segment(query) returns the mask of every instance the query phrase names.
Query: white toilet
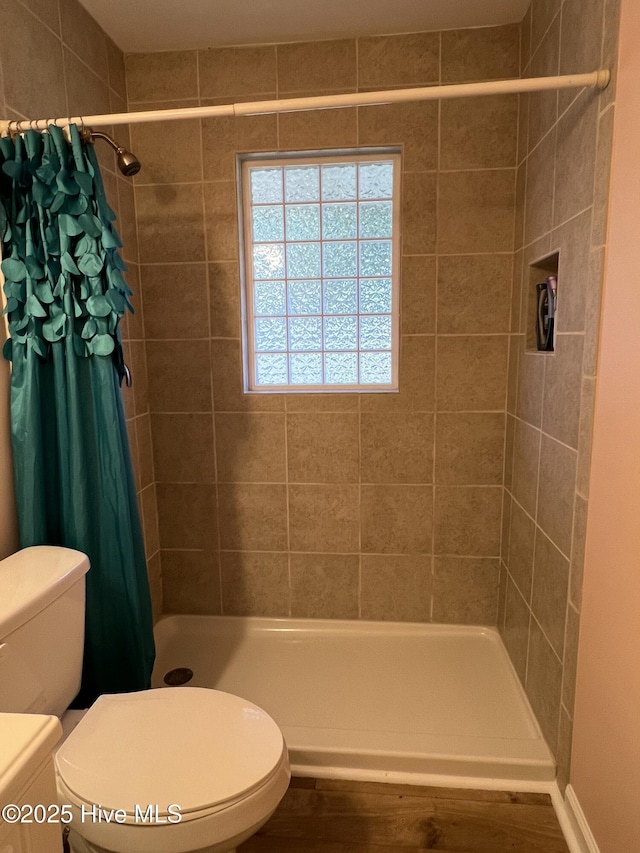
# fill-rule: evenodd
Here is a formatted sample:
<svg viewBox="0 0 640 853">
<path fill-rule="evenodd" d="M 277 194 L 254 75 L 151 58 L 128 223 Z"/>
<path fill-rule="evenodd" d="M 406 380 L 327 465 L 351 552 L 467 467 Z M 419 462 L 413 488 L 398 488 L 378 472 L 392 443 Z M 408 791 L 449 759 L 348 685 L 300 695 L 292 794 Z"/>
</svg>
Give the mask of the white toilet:
<svg viewBox="0 0 640 853">
<path fill-rule="evenodd" d="M 19 552 L 0 562 L 0 712 L 53 714 L 62 718 L 63 730 L 70 731 L 54 756 L 60 805 L 70 804 L 73 815 L 70 839 L 73 850 L 122 853 L 229 853 L 261 827 L 276 809 L 290 782 L 287 747 L 278 726 L 262 709 L 239 697 L 211 689 L 182 687 L 101 696 L 87 712 L 65 711 L 80 687 L 84 626 L 84 578 L 90 563 L 81 552 L 50 546 L 37 546 Z"/>
</svg>

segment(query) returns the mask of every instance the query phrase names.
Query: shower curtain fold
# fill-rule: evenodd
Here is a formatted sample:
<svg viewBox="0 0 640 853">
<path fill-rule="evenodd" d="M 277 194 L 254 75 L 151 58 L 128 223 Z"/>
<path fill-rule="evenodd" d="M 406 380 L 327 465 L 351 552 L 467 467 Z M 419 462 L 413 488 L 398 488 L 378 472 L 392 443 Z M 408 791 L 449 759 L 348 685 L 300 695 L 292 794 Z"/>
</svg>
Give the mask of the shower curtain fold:
<svg viewBox="0 0 640 853">
<path fill-rule="evenodd" d="M 87 577 L 85 648 L 82 687 L 74 705 L 87 707 L 99 694 L 148 688 L 154 657 L 151 608 L 144 549 L 120 387 L 124 372 L 119 322 L 129 304 L 130 291 L 122 275 L 126 268 L 117 251 L 121 243 L 112 223 L 116 216 L 108 206 L 93 146 L 83 146 L 76 126 L 70 127 L 70 145 L 59 128 L 51 127 L 46 135 L 34 132 L 0 140 L 0 234 L 2 241 L 4 288 L 10 336 L 3 354 L 12 361 L 11 396 L 11 430 L 21 547 L 53 543 L 86 552 L 92 565 Z"/>
</svg>

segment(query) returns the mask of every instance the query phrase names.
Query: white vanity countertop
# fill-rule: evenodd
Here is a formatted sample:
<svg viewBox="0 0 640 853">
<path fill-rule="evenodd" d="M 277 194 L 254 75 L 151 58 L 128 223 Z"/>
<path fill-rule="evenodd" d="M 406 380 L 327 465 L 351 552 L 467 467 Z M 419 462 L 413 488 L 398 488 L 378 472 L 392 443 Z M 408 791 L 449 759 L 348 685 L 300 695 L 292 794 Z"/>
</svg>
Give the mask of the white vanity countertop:
<svg viewBox="0 0 640 853">
<path fill-rule="evenodd" d="M 39 766 L 51 753 L 62 734 L 62 728 L 59 719 L 54 716 L 0 713 L 0 801 L 5 801 L 7 796 L 17 795 Z"/>
</svg>

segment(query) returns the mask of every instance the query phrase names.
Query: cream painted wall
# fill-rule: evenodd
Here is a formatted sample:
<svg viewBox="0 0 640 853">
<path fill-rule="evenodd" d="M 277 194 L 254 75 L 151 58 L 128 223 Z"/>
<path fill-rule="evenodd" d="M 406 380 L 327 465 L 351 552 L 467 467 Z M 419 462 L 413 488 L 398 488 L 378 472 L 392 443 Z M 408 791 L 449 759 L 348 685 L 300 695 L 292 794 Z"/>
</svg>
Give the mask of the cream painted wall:
<svg viewBox="0 0 640 853">
<path fill-rule="evenodd" d="M 9 418 L 9 363 L 0 357 L 0 560 L 18 549 L 18 535 L 14 501 L 13 478 L 10 445 Z M 0 327 L 0 348 L 4 342 L 5 338 L 4 323 Z"/>
<path fill-rule="evenodd" d="M 640 78 L 640 5 L 637 0 L 622 0 L 618 75 L 615 114 L 608 239 L 594 425 L 593 447 L 571 775 L 572 785 L 602 853 L 630 853 L 640 850 L 640 615 L 640 162 L 637 155 L 640 130 L 637 83 Z"/>
</svg>

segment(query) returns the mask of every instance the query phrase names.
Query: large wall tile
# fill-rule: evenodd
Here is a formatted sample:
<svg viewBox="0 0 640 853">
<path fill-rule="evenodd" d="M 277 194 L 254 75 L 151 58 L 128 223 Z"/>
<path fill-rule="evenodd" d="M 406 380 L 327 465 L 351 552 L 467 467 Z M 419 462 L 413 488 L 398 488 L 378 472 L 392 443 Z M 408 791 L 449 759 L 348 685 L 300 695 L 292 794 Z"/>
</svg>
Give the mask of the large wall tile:
<svg viewBox="0 0 640 853">
<path fill-rule="evenodd" d="M 555 172 L 556 131 L 552 130 L 535 149 L 530 156 L 527 165 L 527 184 L 525 206 L 525 221 L 524 244 L 528 245 L 547 233 L 552 227 Z"/>
<path fill-rule="evenodd" d="M 457 485 L 501 485 L 503 480 L 503 463 L 505 432 L 505 415 L 501 413 L 439 413 L 436 418 L 435 463 L 435 480 L 436 484 Z"/>
<path fill-rule="evenodd" d="M 211 614 L 215 615 L 221 613 L 219 572 L 216 558 L 205 552 L 195 551 L 162 551 L 161 556 L 162 568 L 163 608 L 166 613 Z"/>
<path fill-rule="evenodd" d="M 361 399 L 365 399 L 367 395 L 344 393 L 334 393 L 312 394 L 299 393 L 286 396 L 286 409 L 288 413 L 351 413 L 358 412 Z"/>
<path fill-rule="evenodd" d="M 77 0 L 59 0 L 62 39 L 85 63 L 91 67 L 102 80 L 108 80 L 108 65 L 107 42 L 105 34 L 98 24 Z"/>
<path fill-rule="evenodd" d="M 67 115 L 74 116 L 109 113 L 111 101 L 107 82 L 93 71 L 91 67 L 82 62 L 68 49 L 64 47 L 64 61 L 65 75 L 68 80 L 67 87 Z M 106 146 L 104 142 L 98 142 L 96 153 L 100 162 L 113 163 L 113 154 Z"/>
<path fill-rule="evenodd" d="M 143 265 L 141 269 L 141 282 L 144 307 L 144 321 L 146 337 L 150 340 L 167 339 L 205 338 L 209 336 L 207 285 L 207 271 L 204 263 L 189 264 Z"/>
<path fill-rule="evenodd" d="M 586 294 L 590 284 L 589 274 L 591 219 L 592 210 L 588 209 L 555 230 L 552 235 L 552 245 L 559 247 L 559 259 L 558 278 L 559 284 L 558 299 L 559 311 L 557 323 L 557 332 L 582 332 L 585 327 Z"/>
<path fill-rule="evenodd" d="M 431 554 L 432 542 L 433 489 L 429 486 L 383 485 L 368 485 L 361 487 L 360 493 L 361 507 L 361 549 L 362 553 L 385 554 Z"/>
<path fill-rule="evenodd" d="M 156 483 L 160 540 L 160 547 L 164 550 L 201 550 L 210 553 L 215 552 L 218 546 L 218 526 L 215 485 L 205 484 Z"/>
<path fill-rule="evenodd" d="M 440 34 L 427 32 L 414 34 L 368 37 L 358 39 L 358 83 L 361 88 L 388 88 L 396 86 L 425 85 L 439 81 Z"/>
<path fill-rule="evenodd" d="M 142 168 L 135 180 L 136 185 L 190 182 L 200 182 L 202 178 L 202 163 L 200 129 L 200 120 L 185 120 L 166 122 L 133 124 L 131 131 L 131 147 L 142 164 Z"/>
<path fill-rule="evenodd" d="M 604 0 L 564 0 L 562 11 L 562 26 L 561 30 L 562 50 L 560 58 L 560 74 L 572 74 L 590 72 L 600 67 L 603 36 L 602 29 Z M 576 97 L 574 92 L 560 92 L 561 106 Z"/>
<path fill-rule="evenodd" d="M 424 555 L 362 555 L 361 560 L 361 617 L 368 620 L 426 622 L 430 621 L 432 580 L 431 569 L 432 557 Z"/>
<path fill-rule="evenodd" d="M 137 460 L 138 470 L 140 477 L 140 485 L 143 489 L 148 485 L 155 482 L 151 425 L 149 413 L 136 418 Z"/>
<path fill-rule="evenodd" d="M 563 656 L 569 570 L 569 562 L 543 533 L 538 529 L 536 533 L 532 596 L 531 604 L 532 610 L 558 657 L 562 660 Z"/>
<path fill-rule="evenodd" d="M 277 78 L 279 95 L 286 93 L 306 91 L 317 89 L 355 89 L 357 81 L 356 56 L 356 43 L 354 39 L 344 39 L 314 42 L 300 42 L 278 45 L 277 50 Z"/>
<path fill-rule="evenodd" d="M 128 363 L 132 379 L 132 385 L 129 389 L 125 386 L 127 396 L 133 392 L 135 415 L 143 415 L 149 411 L 148 385 L 147 378 L 146 351 L 144 341 L 129 341 L 127 348 L 128 352 Z"/>
<path fill-rule="evenodd" d="M 217 413 L 215 417 L 215 437 L 218 481 L 222 483 L 244 482 L 253 483 L 264 483 L 286 482 L 286 460 L 285 415 L 276 413 Z"/>
<path fill-rule="evenodd" d="M 526 602 L 530 605 L 531 599 L 531 589 L 533 573 L 534 544 L 535 540 L 535 523 L 516 501 L 511 502 L 509 548 L 507 554 L 507 564 L 512 580 L 517 586 L 520 593 Z"/>
<path fill-rule="evenodd" d="M 402 196 L 402 219 L 403 223 L 402 242 L 403 251 L 405 255 L 416 255 L 433 254 L 436 247 L 436 228 L 437 178 L 435 173 L 408 173 L 404 176 Z"/>
<path fill-rule="evenodd" d="M 241 288 L 239 270 L 239 264 L 234 261 L 221 261 L 210 264 L 208 268 L 209 278 L 209 299 L 211 316 L 210 325 L 212 337 L 231 338 L 238 338 L 241 334 Z"/>
<path fill-rule="evenodd" d="M 205 224 L 207 243 L 207 255 L 209 261 L 221 261 L 237 259 L 239 254 L 238 239 L 238 225 L 236 203 L 236 189 L 233 181 L 219 181 L 204 184 Z"/>
<path fill-rule="evenodd" d="M 514 440 L 514 452 L 512 482 L 512 494 L 530 516 L 536 517 L 536 506 L 541 435 L 539 430 L 527 424 L 520 420 L 516 420 Z"/>
<path fill-rule="evenodd" d="M 561 551 L 566 555 L 570 555 L 575 489 L 576 461 L 577 455 L 575 451 L 543 434 L 540 455 L 540 476 L 538 490 L 538 523 Z"/>
<path fill-rule="evenodd" d="M 436 256 L 406 256 L 402 258 L 401 319 L 401 330 L 404 335 L 434 334 L 435 330 L 436 304 Z"/>
<path fill-rule="evenodd" d="M 277 79 L 276 66 L 276 48 L 272 45 L 219 48 L 198 51 L 200 95 L 203 98 L 231 98 L 238 95 L 252 95 L 275 92 Z"/>
<path fill-rule="evenodd" d="M 433 621 L 450 623 L 482 625 L 495 625 L 497 618 L 499 567 L 499 558 L 469 558 L 448 556 L 444 557 L 436 556 L 434 560 L 433 605 Z"/>
<path fill-rule="evenodd" d="M 156 497 L 156 489 L 155 485 L 150 485 L 142 490 L 138 496 L 141 510 L 141 519 L 146 553 L 148 557 L 158 552 L 159 544 L 158 515 Z"/>
<path fill-rule="evenodd" d="M 25 0 L 24 5 L 35 15 L 58 35 L 60 35 L 60 20 L 58 0 Z"/>
<path fill-rule="evenodd" d="M 438 411 L 470 411 L 491 410 L 504 411 L 507 379 L 508 335 L 479 335 L 470 336 L 439 336 L 437 342 L 437 363 L 436 394 Z"/>
<path fill-rule="evenodd" d="M 108 67 L 108 76 L 110 88 L 118 94 L 122 98 L 126 100 L 127 94 L 126 75 L 124 55 L 112 39 L 106 36 L 106 40 Z"/>
<path fill-rule="evenodd" d="M 178 184 L 168 185 L 142 186 L 136 188 L 136 204 L 140 258 L 141 263 L 174 263 L 205 260 L 204 220 L 201 185 Z"/>
<path fill-rule="evenodd" d="M 278 116 L 279 146 L 280 150 L 312 150 L 355 147 L 357 143 L 357 110 L 353 108 L 343 109 L 283 113 Z"/>
<path fill-rule="evenodd" d="M 120 254 L 128 264 L 137 263 L 139 258 L 138 230 L 140 223 L 137 215 L 140 211 L 136 207 L 136 203 L 134 195 L 134 188 L 130 180 L 118 180 L 118 195 L 119 217 L 116 226 L 124 244 Z"/>
<path fill-rule="evenodd" d="M 543 37 L 560 11 L 563 0 L 532 0 L 531 9 L 531 53 L 537 51 L 542 41 Z"/>
<path fill-rule="evenodd" d="M 545 369 L 547 365 L 546 357 L 537 352 L 521 350 L 519 355 L 516 408 L 516 415 L 524 421 L 539 428 L 542 420 L 542 409 Z"/>
<path fill-rule="evenodd" d="M 588 91 L 579 96 L 572 106 L 558 122 L 557 163 L 554 208 L 554 225 L 559 225 L 591 205 L 593 197 L 593 186 L 596 157 L 596 142 L 598 115 L 598 96 Z"/>
<path fill-rule="evenodd" d="M 221 551 L 220 561 L 222 596 L 222 612 L 226 615 L 244 616 L 249 615 L 257 615 L 265 617 L 281 617 L 290 615 L 288 571 L 288 558 L 286 554 L 241 552 L 229 552 Z"/>
<path fill-rule="evenodd" d="M 583 335 L 557 335 L 555 341 L 555 353 L 546 360 L 545 368 L 542 427 L 543 431 L 574 448 L 578 447 L 582 387 Z"/>
<path fill-rule="evenodd" d="M 209 341 L 179 340 L 170 341 L 146 341 L 146 352 L 149 392 L 149 404 L 151 412 L 212 412 Z"/>
<path fill-rule="evenodd" d="M 561 693 L 562 666 L 535 620 L 532 619 L 530 628 L 529 649 L 526 682 L 526 692 L 546 740 L 553 752 L 557 736 Z"/>
<path fill-rule="evenodd" d="M 365 146 L 381 145 L 386 146 L 401 144 L 403 151 L 403 167 L 406 172 L 420 172 L 434 170 L 438 167 L 438 105 L 436 101 L 366 106 L 358 109 L 358 144 Z"/>
<path fill-rule="evenodd" d="M 126 54 L 125 61 L 129 102 L 165 101 L 174 99 L 195 98 L 199 96 L 198 83 L 197 51 L 167 51 L 156 53 Z"/>
<path fill-rule="evenodd" d="M 158 552 L 147 559 L 147 573 L 150 589 L 153 623 L 156 624 L 163 614 L 163 596 L 161 566 L 161 553 Z"/>
<path fill-rule="evenodd" d="M 438 334 L 474 334 L 483 329 L 496 333 L 508 332 L 510 324 L 510 291 L 512 276 L 512 259 L 509 254 L 488 255 L 459 255 L 443 256 L 438 259 L 437 310 Z M 490 320 L 487 316 L 487 299 L 491 303 Z"/>
<path fill-rule="evenodd" d="M 287 444 L 288 478 L 290 483 L 357 483 L 359 479 L 359 418 L 357 414 L 345 413 L 318 413 L 309 412 L 296 414 L 287 413 Z"/>
<path fill-rule="evenodd" d="M 518 95 L 497 95 L 480 98 L 444 99 L 441 103 L 440 150 L 440 170 L 452 170 L 479 169 L 512 167 L 516 164 L 518 100 Z"/>
<path fill-rule="evenodd" d="M 502 491 L 500 487 L 464 486 L 438 486 L 435 489 L 434 535 L 434 553 L 438 555 L 481 556 L 499 556 L 501 529 Z"/>
<path fill-rule="evenodd" d="M 508 578 L 507 583 L 505 610 L 505 619 L 503 637 L 506 648 L 522 683 L 525 682 L 527 661 L 530 614 L 529 608 L 512 582 Z"/>
<path fill-rule="evenodd" d="M 157 481 L 167 483 L 214 483 L 213 427 L 213 418 L 211 414 L 152 414 L 151 419 L 153 436 L 154 466 Z"/>
<path fill-rule="evenodd" d="M 511 252 L 513 248 L 515 185 L 515 174 L 513 169 L 495 169 L 497 170 L 446 172 L 440 174 L 438 188 L 438 252 L 445 254 L 455 254 Z"/>
<path fill-rule="evenodd" d="M 476 81 L 517 77 L 519 73 L 519 28 L 517 24 L 461 30 L 450 30 L 442 32 L 442 83 Z"/>
<path fill-rule="evenodd" d="M 433 414 L 413 414 L 405 413 L 380 415 L 371 413 L 361 415 L 361 431 L 360 435 L 361 453 L 361 479 L 363 483 L 431 483 L 433 478 Z"/>
<path fill-rule="evenodd" d="M 354 485 L 290 485 L 288 489 L 289 515 L 289 546 L 292 551 L 300 551 L 346 553 L 354 553 L 358 552 L 359 538 L 358 520 L 359 514 L 358 487 Z"/>
<path fill-rule="evenodd" d="M 253 116 L 209 118 L 202 120 L 202 149 L 204 181 L 224 181 L 234 180 L 236 169 L 236 154 L 243 153 L 272 151 L 277 149 L 277 115 L 259 115 Z"/>
<path fill-rule="evenodd" d="M 287 509 L 286 488 L 283 484 L 218 484 L 218 508 L 220 523 L 220 545 L 223 550 L 254 551 L 285 551 L 287 547 Z"/>
<path fill-rule="evenodd" d="M 529 106 L 528 125 L 528 150 L 532 151 L 537 144 L 549 131 L 556 121 L 558 116 L 558 90 L 553 90 L 533 92 L 528 95 Z M 543 37 L 542 43 L 533 57 L 526 76 L 535 77 L 554 76 L 558 74 L 560 49 L 560 17 L 558 14 Z"/>
<path fill-rule="evenodd" d="M 14 110 L 36 118 L 67 115 L 67 102 L 64 87 L 59 84 L 64 80 L 62 44 L 48 28 L 33 17 L 18 0 L 2 0 L 2 25 L 0 29 L 0 50 L 3 68 L 5 103 Z M 29 73 L 25 73 L 25 57 L 29 58 Z"/>
<path fill-rule="evenodd" d="M 358 555 L 326 554 L 291 554 L 290 559 L 291 593 L 291 617 L 298 618 L 353 619 L 359 616 L 358 597 L 359 559 Z"/>
</svg>

